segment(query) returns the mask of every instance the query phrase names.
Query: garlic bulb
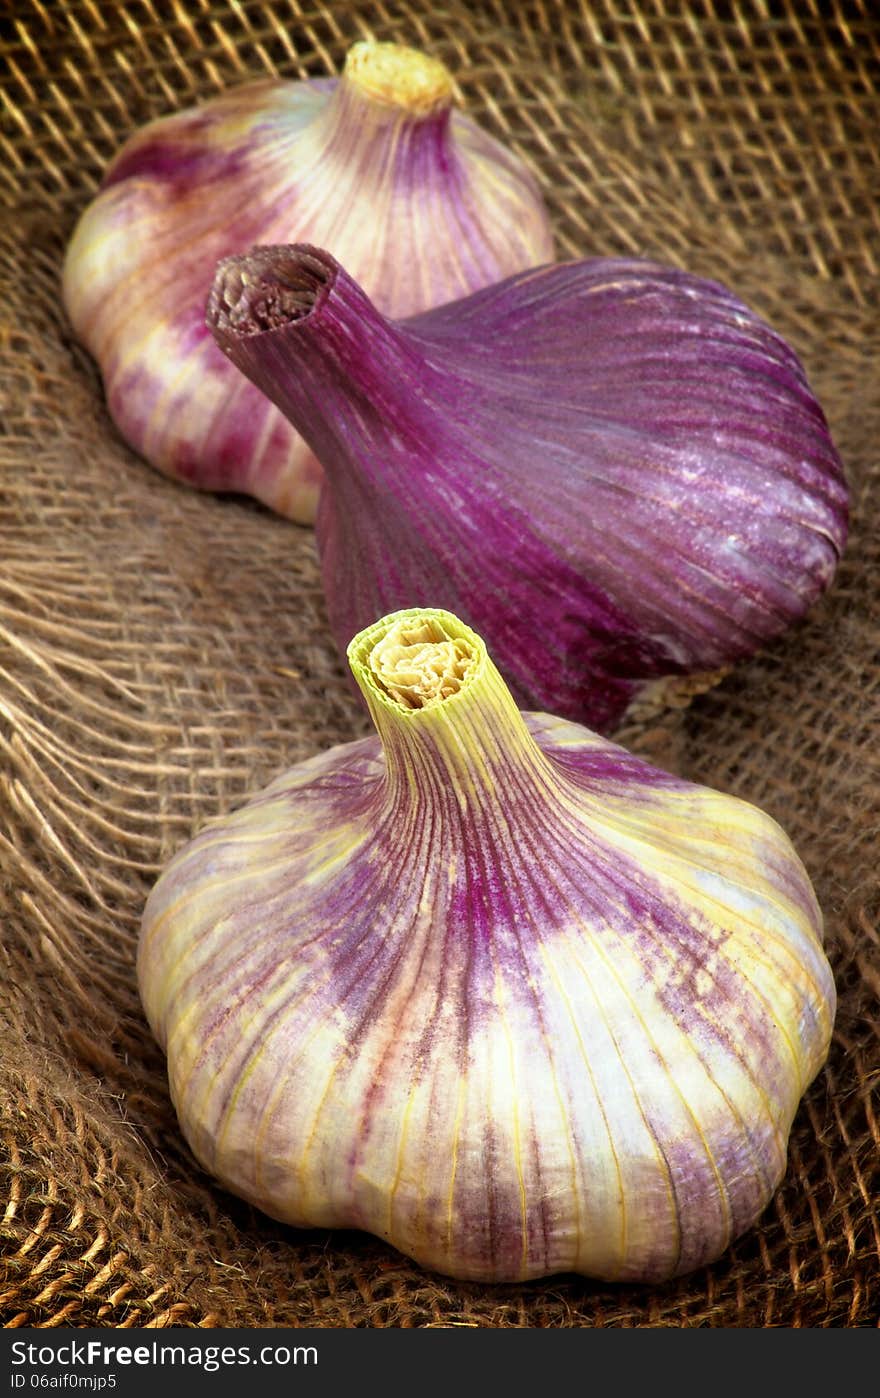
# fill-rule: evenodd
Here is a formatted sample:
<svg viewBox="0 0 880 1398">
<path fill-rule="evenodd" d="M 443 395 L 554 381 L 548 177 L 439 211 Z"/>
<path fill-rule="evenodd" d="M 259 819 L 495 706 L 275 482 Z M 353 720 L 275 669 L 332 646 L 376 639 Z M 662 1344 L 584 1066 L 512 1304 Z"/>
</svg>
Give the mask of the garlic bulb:
<svg viewBox="0 0 880 1398">
<path fill-rule="evenodd" d="M 835 1009 L 835 987 L 823 949 L 821 917 L 808 877 L 787 837 L 771 818 L 740 800 L 675 779 L 582 727 L 549 715 L 519 713 L 479 637 L 443 610 L 413 609 L 384 618 L 353 639 L 348 655 L 379 735 L 333 748 L 285 773 L 236 813 L 213 821 L 169 862 L 146 902 L 139 951 L 139 984 L 150 1026 L 167 1053 L 171 1091 L 184 1134 L 200 1162 L 233 1191 L 274 1217 L 301 1227 L 354 1227 L 371 1231 L 425 1266 L 459 1278 L 509 1281 L 571 1270 L 606 1279 L 657 1281 L 709 1263 L 758 1218 L 785 1172 L 788 1136 L 799 1099 L 826 1058 Z"/>
<path fill-rule="evenodd" d="M 101 191 L 84 213 L 68 247 L 63 276 L 64 301 L 74 330 L 101 368 L 109 410 L 125 439 L 159 470 L 204 489 L 249 493 L 280 513 L 302 522 L 313 521 L 321 468 L 285 418 L 225 363 L 204 326 L 204 304 L 218 259 L 256 243 L 305 239 L 332 245 L 387 313 L 402 316 L 460 296 L 553 255 L 549 220 L 535 182 L 519 159 L 452 106 L 452 79 L 441 62 L 401 45 L 361 42 L 350 50 L 342 78 L 248 84 L 195 108 L 155 121 L 131 137 L 109 167 Z"/>
<path fill-rule="evenodd" d="M 327 473 L 316 529 L 329 617 L 340 649 L 375 617 L 428 596 L 482 633 L 521 707 L 549 710 L 609 733 L 643 682 L 672 674 L 713 672 L 755 651 L 804 614 L 832 579 L 847 532 L 847 492 L 840 461 L 797 357 L 781 338 L 722 286 L 644 261 L 593 259 L 532 269 L 464 299 L 399 323 L 382 316 L 328 252 L 297 246 L 258 249 L 220 264 L 207 315 L 219 345 L 284 411 L 313 446 Z"/>
</svg>

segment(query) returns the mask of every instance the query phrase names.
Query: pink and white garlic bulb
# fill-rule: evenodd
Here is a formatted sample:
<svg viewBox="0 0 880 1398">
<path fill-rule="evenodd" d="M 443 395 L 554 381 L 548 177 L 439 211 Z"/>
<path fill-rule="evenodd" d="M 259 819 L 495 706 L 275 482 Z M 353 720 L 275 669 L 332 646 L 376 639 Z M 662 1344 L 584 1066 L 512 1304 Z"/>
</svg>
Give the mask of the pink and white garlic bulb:
<svg viewBox="0 0 880 1398">
<path fill-rule="evenodd" d="M 302 523 L 314 520 L 321 473 L 316 457 L 285 417 L 227 363 L 204 324 L 205 303 L 218 260 L 258 243 L 309 241 L 332 248 L 385 313 L 399 318 L 460 297 L 554 255 L 548 217 L 535 180 L 517 157 L 453 106 L 453 79 L 440 61 L 397 44 L 360 42 L 349 51 L 342 78 L 256 82 L 145 126 L 122 147 L 73 233 L 63 271 L 63 299 L 75 333 L 100 366 L 110 413 L 124 438 L 160 471 L 204 489 L 251 494 L 276 511 Z"/>
</svg>

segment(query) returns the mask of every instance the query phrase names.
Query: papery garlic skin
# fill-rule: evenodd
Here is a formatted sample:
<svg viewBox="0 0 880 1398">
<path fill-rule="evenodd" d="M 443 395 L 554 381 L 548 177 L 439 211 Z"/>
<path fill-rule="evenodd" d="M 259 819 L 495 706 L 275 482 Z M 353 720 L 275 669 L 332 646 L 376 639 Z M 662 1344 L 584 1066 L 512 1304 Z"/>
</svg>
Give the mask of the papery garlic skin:
<svg viewBox="0 0 880 1398">
<path fill-rule="evenodd" d="M 505 1282 L 572 1270 L 603 1279 L 657 1282 L 709 1263 L 758 1218 L 785 1173 L 788 1135 L 800 1098 L 827 1056 L 835 1008 L 835 987 L 822 944 L 822 920 L 808 876 L 784 832 L 770 817 L 740 800 L 675 779 L 578 725 L 543 714 L 520 715 L 478 636 L 443 610 L 415 609 L 382 619 L 351 642 L 350 659 L 379 735 L 334 748 L 284 774 L 235 814 L 217 819 L 171 860 L 146 902 L 138 960 L 139 984 L 149 1023 L 167 1055 L 171 1090 L 184 1134 L 200 1162 L 229 1188 L 274 1217 L 300 1227 L 355 1227 L 373 1232 L 425 1266 L 459 1278 Z M 371 660 L 390 632 L 400 653 Z"/>
<path fill-rule="evenodd" d="M 535 181 L 518 157 L 453 108 L 451 76 L 440 62 L 405 46 L 362 42 L 351 48 L 342 78 L 249 83 L 204 104 L 152 122 L 127 141 L 108 169 L 101 190 L 82 216 L 69 244 L 63 272 L 63 298 L 74 331 L 101 368 L 109 409 L 124 438 L 161 471 L 204 489 L 249 493 L 283 515 L 304 523 L 314 519 L 321 470 L 312 453 L 283 416 L 227 365 L 204 326 L 204 306 L 217 260 L 257 243 L 304 239 L 332 245 L 387 312 L 400 317 L 459 296 L 553 255 L 549 220 Z"/>
<path fill-rule="evenodd" d="M 717 671 L 753 653 L 805 614 L 832 580 L 847 534 L 847 487 L 822 411 L 791 348 L 726 288 L 676 269 L 638 260 L 590 259 L 537 268 L 403 322 L 383 317 L 333 256 L 313 246 L 262 248 L 220 264 L 207 314 L 218 344 L 282 408 L 312 444 L 326 471 L 316 530 L 328 615 L 340 649 L 374 618 L 428 595 L 482 634 L 521 708 L 552 711 L 610 733 L 643 683 L 663 676 Z"/>
</svg>

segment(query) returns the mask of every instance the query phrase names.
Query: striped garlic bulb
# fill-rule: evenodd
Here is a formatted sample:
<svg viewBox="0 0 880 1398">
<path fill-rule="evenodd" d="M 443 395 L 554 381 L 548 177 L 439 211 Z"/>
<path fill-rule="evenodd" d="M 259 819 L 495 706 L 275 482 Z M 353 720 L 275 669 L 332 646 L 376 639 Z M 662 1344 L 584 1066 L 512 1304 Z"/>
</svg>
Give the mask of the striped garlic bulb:
<svg viewBox="0 0 880 1398">
<path fill-rule="evenodd" d="M 760 1216 L 784 1174 L 790 1128 L 801 1096 L 826 1059 L 836 994 L 822 943 L 822 921 L 808 877 L 786 835 L 767 815 L 740 800 L 675 779 L 580 726 L 543 714 L 520 714 L 479 638 L 447 611 L 416 608 L 386 617 L 354 638 L 348 655 L 379 735 L 331 749 L 281 776 L 237 813 L 214 821 L 172 860 L 147 900 L 139 952 L 139 983 L 150 1025 L 167 1052 L 171 1091 L 184 1133 L 199 1161 L 231 1190 L 293 1226 L 368 1229 L 425 1266 L 461 1278 L 503 1282 L 570 1270 L 610 1280 L 659 1281 L 709 1263 Z"/>
<path fill-rule="evenodd" d="M 453 78 L 439 60 L 407 46 L 363 41 L 350 48 L 342 78 L 250 83 L 144 126 L 123 146 L 106 172 L 100 191 L 83 213 L 67 250 L 63 279 L 64 302 L 74 331 L 100 366 L 110 413 L 125 439 L 160 471 L 203 489 L 249 493 L 279 513 L 306 524 L 314 519 L 321 474 L 317 459 L 289 422 L 226 362 L 204 325 L 205 304 L 218 259 L 260 243 L 307 239 L 334 247 L 388 315 L 406 316 L 463 295 L 554 255 L 548 216 L 535 181 L 520 159 L 453 105 Z"/>
</svg>

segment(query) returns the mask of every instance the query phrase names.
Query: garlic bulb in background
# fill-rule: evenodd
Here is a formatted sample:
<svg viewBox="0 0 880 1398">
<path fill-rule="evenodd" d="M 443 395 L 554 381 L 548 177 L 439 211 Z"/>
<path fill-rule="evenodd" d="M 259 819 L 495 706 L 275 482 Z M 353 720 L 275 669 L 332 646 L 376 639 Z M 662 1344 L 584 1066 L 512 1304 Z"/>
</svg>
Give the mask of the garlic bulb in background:
<svg viewBox="0 0 880 1398">
<path fill-rule="evenodd" d="M 218 259 L 259 242 L 309 240 L 331 245 L 387 313 L 400 317 L 455 298 L 554 255 L 548 218 L 535 182 L 518 158 L 452 106 L 451 76 L 440 62 L 406 46 L 363 42 L 350 49 L 342 79 L 250 83 L 195 108 L 155 121 L 134 135 L 112 161 L 98 196 L 85 211 L 68 245 L 62 288 L 72 328 L 100 366 L 110 412 L 126 440 L 161 471 L 204 489 L 250 493 L 278 512 L 303 523 L 313 519 L 321 468 L 285 418 L 227 364 L 204 327 L 204 305 Z"/>
<path fill-rule="evenodd" d="M 377 616 L 426 597 L 458 615 L 482 634 L 521 707 L 548 710 L 610 732 L 643 683 L 663 676 L 716 671 L 754 652 L 804 614 L 832 580 L 847 533 L 847 487 L 827 425 L 795 352 L 726 288 L 676 269 L 638 260 L 590 259 L 531 269 L 466 298 L 401 322 L 384 318 L 333 256 L 312 246 L 262 248 L 220 264 L 207 314 L 220 347 L 280 406 L 315 449 L 326 471 L 317 534 L 329 619 L 340 648 Z"/>
<path fill-rule="evenodd" d="M 784 1174 L 789 1131 L 801 1096 L 826 1059 L 835 1010 L 835 989 L 823 946 L 821 917 L 808 877 L 787 837 L 772 819 L 743 801 L 677 780 L 583 728 L 548 714 L 520 714 L 478 636 L 443 610 L 415 609 L 383 618 L 353 640 L 348 655 L 379 735 L 334 748 L 282 775 L 238 812 L 212 822 L 170 861 L 147 900 L 139 950 L 139 984 L 150 1026 L 167 1053 L 171 1090 L 184 1134 L 200 1162 L 234 1192 L 293 1226 L 368 1229 L 425 1266 L 461 1278 L 497 1282 L 572 1270 L 608 1280 L 659 1281 L 711 1262 L 760 1215 Z"/>
</svg>

